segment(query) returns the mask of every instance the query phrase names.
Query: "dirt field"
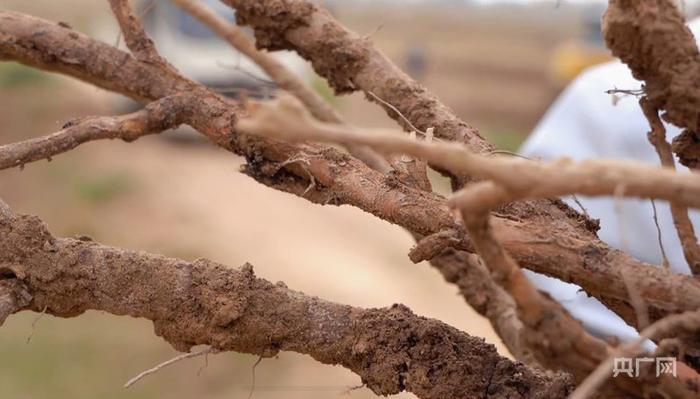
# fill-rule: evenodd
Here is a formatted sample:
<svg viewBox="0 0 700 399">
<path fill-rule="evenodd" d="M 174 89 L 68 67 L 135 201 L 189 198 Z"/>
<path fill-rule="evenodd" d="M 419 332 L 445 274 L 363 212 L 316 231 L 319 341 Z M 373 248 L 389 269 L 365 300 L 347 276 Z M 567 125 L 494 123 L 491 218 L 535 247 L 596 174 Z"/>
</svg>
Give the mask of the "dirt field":
<svg viewBox="0 0 700 399">
<path fill-rule="evenodd" d="M 89 144 L 54 160 L 0 173 L 0 196 L 18 212 L 38 214 L 58 236 L 86 234 L 103 243 L 191 259 L 206 257 L 235 267 L 249 261 L 262 278 L 284 281 L 291 288 L 339 302 L 372 308 L 403 302 L 416 313 L 441 320 L 502 347 L 486 322 L 465 305 L 454 287 L 445 284 L 437 272 L 425 264 L 413 265 L 405 255 L 413 242 L 405 232 L 353 208 L 310 205 L 304 200 L 265 188 L 238 172 L 241 160 L 208 145 L 180 145 L 153 136 L 130 144 L 111 142 Z M 555 24 L 543 25 L 549 14 L 494 11 L 478 15 L 431 10 L 415 12 L 377 9 L 372 12 L 341 8 L 336 12 L 355 30 L 367 33 L 399 64 L 409 43 L 421 40 L 428 49 L 431 62 L 424 82 L 465 118 L 507 149 L 515 147 L 534 124 L 555 94 L 548 82 L 546 69 L 549 54 L 558 39 L 570 35 L 568 15 L 563 11 Z M 92 313 L 69 321 L 23 313 L 10 318 L 0 331 L 0 398 L 243 398 L 248 396 L 256 357 L 236 354 L 212 355 L 206 368 L 198 372 L 205 362 L 202 358 L 175 366 L 126 391 L 120 386 L 135 374 L 176 354 L 173 349 L 153 335 L 149 322 Z M 0 65 L 0 143 L 53 132 L 73 116 L 113 113 L 114 98 L 101 91 L 63 79 L 50 78 L 12 66 Z M 255 398 L 331 398 L 360 383 L 359 378 L 341 368 L 321 365 L 304 356 L 284 352 L 278 359 L 266 360 L 257 367 Z M 1 6 L 65 21 L 87 30 L 108 20 L 106 2 L 75 1 L 81 11 L 47 8 L 51 2 L 1 1 Z M 377 107 L 365 103 L 358 94 L 337 100 L 338 107 L 355 123 L 367 126 L 394 126 Z M 352 391 L 353 398 L 375 397 L 365 389 Z"/>
</svg>

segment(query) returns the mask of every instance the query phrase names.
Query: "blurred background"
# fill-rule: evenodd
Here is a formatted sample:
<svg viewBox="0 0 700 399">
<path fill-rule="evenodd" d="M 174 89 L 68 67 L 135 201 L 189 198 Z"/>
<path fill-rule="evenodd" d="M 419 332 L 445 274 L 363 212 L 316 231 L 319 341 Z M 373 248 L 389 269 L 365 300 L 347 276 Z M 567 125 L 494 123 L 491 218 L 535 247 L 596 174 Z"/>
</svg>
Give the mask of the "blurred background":
<svg viewBox="0 0 700 399">
<path fill-rule="evenodd" d="M 290 288 L 338 302 L 367 307 L 381 307 L 403 302 L 419 315 L 439 319 L 473 335 L 483 337 L 508 355 L 488 324 L 464 303 L 454 286 L 445 284 L 440 275 L 426 264 L 413 265 L 405 255 L 414 242 L 403 230 L 350 207 L 321 207 L 258 184 L 238 172 L 242 161 L 183 130 L 165 137 L 149 137 L 130 144 L 114 141 L 87 144 L 52 161 L 29 164 L 22 170 L 0 171 L 0 195 L 16 212 L 38 214 L 57 236 L 85 234 L 106 244 L 189 259 L 204 257 L 235 267 L 250 261 L 259 276 L 274 281 L 283 280 Z M 561 89 L 585 67 L 611 59 L 600 37 L 600 15 L 605 4 L 592 1 L 345 1 L 325 1 L 334 14 L 352 29 L 371 38 L 378 47 L 502 149 L 515 151 Z M 121 385 L 132 376 L 177 354 L 153 333 L 151 322 L 90 312 L 72 320 L 27 313 L 12 316 L 0 330 L 0 398 L 42 399 L 85 398 L 248 398 L 256 356 L 227 353 L 191 360 L 172 366 L 126 390 Z M 120 113 L 136 107 L 128 100 L 74 80 L 25 68 L 13 63 L 0 63 L 0 144 L 55 132 L 71 117 Z M 234 97 L 242 92 L 265 98 L 274 92 L 262 73 L 165 0 L 139 1 L 140 12 L 162 53 L 186 74 Z M 305 356 L 284 352 L 277 358 L 264 360 L 256 367 L 254 398 L 327 398 L 348 394 L 356 398 L 374 397 L 367 389 L 347 390 L 360 384 L 359 377 L 339 367 L 322 365 Z M 84 0 L 0 0 L 0 7 L 63 22 L 108 43 L 122 45 L 106 1 Z M 337 98 L 304 62 L 291 54 L 280 54 L 283 60 L 334 104 L 352 123 L 364 126 L 396 126 L 378 107 L 370 104 L 359 94 Z M 446 190 L 446 183 L 436 177 L 436 188 Z"/>
</svg>

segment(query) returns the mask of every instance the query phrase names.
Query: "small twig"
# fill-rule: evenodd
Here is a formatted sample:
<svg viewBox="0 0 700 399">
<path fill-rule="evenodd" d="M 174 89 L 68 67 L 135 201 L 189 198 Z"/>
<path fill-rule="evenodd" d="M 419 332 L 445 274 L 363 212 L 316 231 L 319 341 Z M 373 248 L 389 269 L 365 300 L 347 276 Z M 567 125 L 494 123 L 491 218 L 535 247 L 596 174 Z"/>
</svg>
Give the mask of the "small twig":
<svg viewBox="0 0 700 399">
<path fill-rule="evenodd" d="M 624 90 L 614 89 L 606 90 L 605 93 L 610 95 L 612 99 L 612 106 L 616 106 L 622 97 L 629 96 L 639 97 L 645 94 L 643 87 L 642 89 L 634 90 Z"/>
<path fill-rule="evenodd" d="M 166 367 L 183 360 L 193 358 L 218 352 L 218 350 L 212 347 L 208 348 L 198 352 L 194 352 L 184 353 L 177 356 L 164 362 L 159 364 L 152 368 L 144 371 L 140 373 L 128 381 L 124 386 L 124 388 L 128 388 L 147 376 L 155 373 Z"/>
<path fill-rule="evenodd" d="M 571 196 L 574 202 L 579 206 L 585 217 L 590 219 L 590 217 L 587 211 L 587 210 L 582 203 L 581 203 L 576 194 L 572 194 Z"/>
<path fill-rule="evenodd" d="M 620 94 L 633 96 L 637 97 L 641 96 L 645 94 L 645 92 L 644 88 L 636 89 L 621 89 L 613 88 L 615 89 L 610 89 L 605 91 L 606 94 Z"/>
<path fill-rule="evenodd" d="M 412 130 L 419 134 L 423 136 L 427 136 L 427 133 L 421 130 L 414 126 L 408 118 L 403 115 L 398 108 L 386 101 L 381 98 L 371 91 L 366 92 L 371 96 L 377 101 L 386 106 L 396 113 Z"/>
<path fill-rule="evenodd" d="M 662 255 L 663 267 L 668 269 L 670 267 L 670 263 L 667 256 L 663 242 L 662 237 L 662 233 L 659 222 L 657 208 L 654 199 L 650 199 L 653 211 L 653 218 L 654 222 L 657 232 L 657 237 L 660 249 Z"/>
</svg>

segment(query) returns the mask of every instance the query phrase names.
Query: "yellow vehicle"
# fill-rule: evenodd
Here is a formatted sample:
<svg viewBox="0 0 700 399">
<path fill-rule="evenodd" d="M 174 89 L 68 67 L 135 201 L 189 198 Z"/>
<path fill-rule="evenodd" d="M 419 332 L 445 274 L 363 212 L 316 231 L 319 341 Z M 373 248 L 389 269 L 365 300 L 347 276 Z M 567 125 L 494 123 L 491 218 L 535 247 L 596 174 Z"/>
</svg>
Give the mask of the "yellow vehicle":
<svg viewBox="0 0 700 399">
<path fill-rule="evenodd" d="M 568 40 L 560 44 L 554 51 L 551 61 L 551 73 L 552 79 L 556 86 L 563 87 L 576 77 L 580 73 L 587 68 L 599 64 L 612 60 L 613 57 L 605 45 L 601 31 L 601 17 L 603 9 L 598 7 L 593 7 L 584 12 L 584 31 L 580 38 Z"/>
</svg>

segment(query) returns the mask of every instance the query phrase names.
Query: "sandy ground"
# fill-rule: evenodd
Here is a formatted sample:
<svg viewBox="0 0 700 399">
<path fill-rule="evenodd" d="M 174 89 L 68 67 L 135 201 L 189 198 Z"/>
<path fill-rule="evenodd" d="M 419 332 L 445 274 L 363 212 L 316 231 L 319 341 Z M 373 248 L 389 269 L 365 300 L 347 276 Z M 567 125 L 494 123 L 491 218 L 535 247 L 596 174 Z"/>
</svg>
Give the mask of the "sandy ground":
<svg viewBox="0 0 700 399">
<path fill-rule="evenodd" d="M 258 275 L 312 295 L 357 306 L 378 307 L 403 302 L 419 315 L 436 318 L 497 345 L 505 353 L 487 322 L 473 312 L 428 264 L 413 265 L 405 255 L 414 242 L 403 230 L 351 207 L 317 206 L 296 197 L 268 189 L 238 172 L 242 160 L 208 145 L 180 145 L 154 136 L 129 144 L 118 142 L 91 143 L 51 161 L 29 165 L 23 170 L 0 171 L 0 196 L 18 212 L 40 215 L 56 235 L 86 234 L 103 243 L 189 259 L 204 257 L 235 267 L 250 261 Z M 154 335 L 148 321 L 91 313 L 69 320 L 26 314 L 14 315 L 0 331 L 0 398 L 244 398 L 248 396 L 256 357 L 236 354 L 210 356 L 206 369 L 202 358 L 174 366 L 126 391 L 120 386 L 136 373 L 174 355 L 175 351 Z M 340 14 L 355 30 L 370 33 L 379 46 L 400 63 L 408 42 L 420 39 L 428 44 L 433 61 L 424 82 L 459 113 L 494 139 L 512 147 L 528 132 L 555 93 L 547 83 L 546 63 L 555 32 L 561 32 L 561 24 L 544 29 L 539 18 L 516 23 L 513 15 L 498 14 L 489 22 L 475 16 L 424 16 L 412 20 L 400 13 L 357 14 L 357 10 L 340 10 Z M 99 90 L 63 80 L 31 75 L 24 84 L 0 87 L 0 144 L 55 131 L 70 117 L 114 112 L 114 98 Z M 264 360 L 256 369 L 255 398 L 333 398 L 361 381 L 343 368 L 321 365 L 305 356 L 283 352 L 278 359 Z M 48 7 L 50 2 L 4 0 L 0 7 L 22 10 L 56 20 L 66 20 L 78 28 L 101 27 L 107 11 L 106 2 L 70 0 L 78 8 Z M 355 95 L 334 101 L 349 120 L 364 126 L 394 126 L 381 110 Z M 353 390 L 352 398 L 374 397 L 368 390 Z"/>
</svg>

